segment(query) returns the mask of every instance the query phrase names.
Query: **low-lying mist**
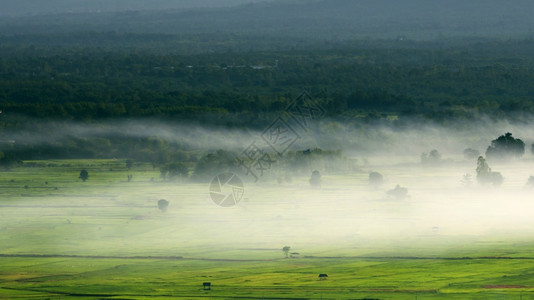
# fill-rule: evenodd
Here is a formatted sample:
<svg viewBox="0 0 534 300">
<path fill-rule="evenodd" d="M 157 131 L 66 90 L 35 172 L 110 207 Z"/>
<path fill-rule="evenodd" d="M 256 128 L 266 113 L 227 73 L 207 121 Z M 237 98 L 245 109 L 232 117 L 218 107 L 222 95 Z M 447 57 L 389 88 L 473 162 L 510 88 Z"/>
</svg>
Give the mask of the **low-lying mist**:
<svg viewBox="0 0 534 300">
<path fill-rule="evenodd" d="M 62 198 L 52 194 L 38 200 L 16 196 L 10 205 L 37 204 L 47 206 L 70 203 L 76 206 L 61 210 L 22 208 L 7 217 L 14 208 L 2 207 L 4 228 L 16 228 L 33 222 L 46 220 L 62 224 L 55 229 L 40 228 L 39 230 L 62 230 L 47 243 L 53 242 L 46 251 L 56 250 L 65 253 L 123 253 L 150 253 L 217 257 L 217 249 L 278 249 L 289 244 L 304 255 L 328 255 L 330 246 L 338 254 L 370 254 L 366 249 L 379 244 L 385 247 L 407 246 L 444 247 L 482 241 L 527 236 L 533 233 L 534 190 L 526 184 L 529 178 L 534 175 L 532 154 L 530 149 L 534 136 L 532 124 L 516 124 L 509 122 L 494 122 L 486 119 L 445 125 L 417 122 L 412 123 L 390 121 L 379 124 L 332 120 L 319 121 L 298 132 L 300 138 L 287 149 L 286 153 L 304 151 L 309 149 L 342 150 L 345 161 L 354 164 L 353 168 L 327 169 L 322 163 L 310 164 L 307 172 L 294 174 L 291 180 L 276 181 L 278 174 L 292 172 L 274 163 L 257 182 L 242 170 L 239 174 L 244 182 L 244 198 L 234 207 L 220 207 L 210 199 L 209 182 L 194 182 L 182 176 L 178 179 L 160 178 L 151 181 L 141 175 L 142 171 L 132 167 L 133 183 L 110 180 L 108 184 L 92 184 L 102 173 L 90 171 L 91 177 Z M 22 132 L 3 130 L 3 139 L 33 146 L 59 142 L 72 137 L 94 140 L 108 139 L 111 145 L 116 136 L 138 139 L 153 138 L 181 145 L 191 152 L 208 153 L 221 149 L 238 155 L 254 142 L 266 152 L 276 154 L 261 138 L 265 131 L 259 130 L 214 128 L 207 126 L 152 121 L 112 121 L 90 125 L 73 122 L 65 126 L 42 123 L 37 130 Z M 502 174 L 504 180 L 500 186 L 478 184 L 477 179 L 477 157 L 464 157 L 466 147 L 478 151 L 483 156 L 491 141 L 509 131 L 526 143 L 525 154 L 520 158 L 505 160 L 487 160 L 491 169 Z M 421 155 L 435 149 L 441 156 L 432 163 L 423 163 Z M 369 172 L 379 172 L 383 177 L 383 183 L 374 186 L 369 184 Z M 320 185 L 312 187 L 309 180 L 313 169 L 321 173 Z M 162 198 L 169 200 L 169 209 L 164 213 L 157 210 L 156 201 Z M 398 185 L 407 189 L 407 194 L 401 197 L 389 192 Z M 102 215 L 95 206 L 114 207 Z M 88 195 L 82 201 L 72 195 Z M 84 232 L 86 238 L 80 239 L 76 232 Z M 222 256 L 233 257 L 236 253 L 225 252 Z M 7 182 L 6 172 L 0 181 Z"/>
<path fill-rule="evenodd" d="M 348 156 L 361 157 L 371 157 L 380 154 L 395 160 L 400 155 L 419 160 L 421 153 L 436 149 L 443 154 L 444 158 L 454 158 L 461 155 L 466 148 L 478 149 L 483 155 L 492 140 L 509 131 L 525 142 L 527 147 L 524 157 L 528 159 L 531 155 L 529 147 L 534 140 L 534 130 L 532 124 L 524 122 L 515 123 L 504 120 L 498 121 L 485 118 L 479 120 L 451 122 L 445 126 L 428 121 L 401 122 L 388 120 L 379 122 L 355 120 L 336 120 L 328 119 L 315 122 L 305 129 L 289 123 L 289 128 L 297 133 L 299 139 L 286 150 L 296 151 L 317 148 L 328 150 L 343 150 Z M 131 120 L 96 122 L 90 124 L 79 122 L 50 122 L 26 120 L 27 128 L 12 130 L 5 128 L 2 133 L 3 145 L 0 143 L 0 150 L 6 149 L 6 141 L 32 146 L 62 142 L 72 137 L 87 139 L 110 139 L 112 143 L 114 138 L 131 138 L 138 139 L 155 138 L 170 143 L 177 143 L 188 149 L 201 152 L 223 149 L 229 151 L 242 151 L 254 141 L 261 143 L 261 135 L 268 129 L 269 125 L 259 130 L 257 125 L 251 128 L 237 127 L 228 128 L 179 122 L 166 122 L 155 120 L 147 120 L 139 121 Z"/>
</svg>

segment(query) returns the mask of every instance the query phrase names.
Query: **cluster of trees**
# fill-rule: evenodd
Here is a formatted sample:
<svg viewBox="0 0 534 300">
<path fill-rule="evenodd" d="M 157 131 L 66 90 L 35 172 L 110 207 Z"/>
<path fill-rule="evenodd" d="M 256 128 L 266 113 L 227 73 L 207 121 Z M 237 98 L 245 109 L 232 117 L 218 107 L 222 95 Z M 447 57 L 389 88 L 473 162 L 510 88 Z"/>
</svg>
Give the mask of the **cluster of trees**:
<svg viewBox="0 0 534 300">
<path fill-rule="evenodd" d="M 508 132 L 493 140 L 492 140 L 485 153 L 486 157 L 480 155 L 479 151 L 474 149 L 468 148 L 464 150 L 464 155 L 466 159 L 471 160 L 477 157 L 476 178 L 478 183 L 484 185 L 490 184 L 496 186 L 503 184 L 504 179 L 501 173 L 493 171 L 489 166 L 486 159 L 497 162 L 498 161 L 507 161 L 519 158 L 525 154 L 525 144 L 521 139 L 513 137 L 512 133 Z M 462 180 L 463 185 L 471 185 L 471 174 L 465 174 Z M 527 182 L 527 185 L 530 185 L 533 177 L 531 176 Z"/>
<path fill-rule="evenodd" d="M 216 175 L 223 172 L 232 172 L 247 176 L 247 171 L 238 164 L 236 158 L 239 158 L 239 154 L 234 152 L 219 149 L 202 155 L 194 156 L 195 158 L 189 161 L 185 161 L 179 158 L 165 163 L 158 164 L 161 179 L 172 180 L 178 179 L 202 182 L 208 182 Z M 340 151 L 327 151 L 320 149 L 314 149 L 294 152 L 288 152 L 281 157 L 277 157 L 271 169 L 265 169 L 265 176 L 269 179 L 281 179 L 278 183 L 291 182 L 292 175 L 301 175 L 315 167 L 319 167 L 328 172 L 339 171 L 336 166 L 342 166 L 342 163 L 333 164 L 332 161 L 343 161 L 346 159 Z M 311 186 L 316 187 L 321 187 L 321 174 L 318 170 L 314 170 L 309 181 Z M 89 179 L 89 172 L 85 169 L 80 172 L 79 177 L 84 182 Z M 134 164 L 134 159 L 127 159 L 126 166 L 129 170 Z M 131 181 L 132 176 L 128 174 L 128 181 Z"/>
<path fill-rule="evenodd" d="M 486 154 L 486 158 L 495 161 L 508 160 L 521 157 L 525 151 L 525 144 L 521 139 L 513 137 L 512 133 L 508 132 L 496 139 L 492 140 L 485 153 Z M 477 181 L 481 184 L 491 184 L 497 186 L 501 185 L 504 179 L 500 172 L 496 172 L 491 169 L 483 156 L 479 156 L 477 160 L 476 177 Z"/>
<path fill-rule="evenodd" d="M 319 148 L 297 151 L 289 151 L 280 156 L 272 156 L 272 161 L 261 163 L 256 162 L 251 166 L 251 170 L 247 170 L 238 162 L 243 159 L 240 154 L 222 150 L 208 153 L 201 157 L 195 165 L 190 178 L 196 181 L 204 181 L 211 180 L 215 174 L 227 171 L 233 172 L 247 176 L 249 171 L 256 172 L 258 177 L 265 177 L 269 179 L 275 179 L 280 183 L 287 182 L 291 182 L 292 176 L 308 174 L 313 170 L 312 174 L 309 181 L 311 186 L 316 187 L 321 187 L 321 173 L 316 168 L 329 172 L 342 171 L 347 171 L 346 158 L 341 151 L 324 150 Z M 249 165 L 246 161 L 244 165 Z"/>
<path fill-rule="evenodd" d="M 525 152 L 525 145 L 523 141 L 519 139 L 514 138 L 510 132 L 508 132 L 501 136 L 496 139 L 491 141 L 491 145 L 487 148 L 486 153 L 486 157 L 489 159 L 499 159 L 518 158 L 522 156 Z"/>
<path fill-rule="evenodd" d="M 477 163 L 476 172 L 476 179 L 479 184 L 484 185 L 490 185 L 499 186 L 503 183 L 504 178 L 500 172 L 493 171 L 489 166 L 485 158 L 487 158 L 493 161 L 508 161 L 512 159 L 520 158 L 525 153 L 525 144 L 521 139 L 513 137 L 512 133 L 508 132 L 492 140 L 485 153 L 486 157 L 480 155 L 478 150 L 470 148 L 465 149 L 463 153 L 466 160 L 470 161 L 476 159 Z M 438 150 L 434 149 L 428 153 L 424 152 L 421 156 L 421 164 L 430 165 L 434 166 L 438 165 L 443 161 Z M 397 185 L 394 189 L 388 191 L 387 194 L 398 199 L 402 199 L 406 197 L 408 192 L 406 188 Z M 369 185 L 377 187 L 383 184 L 383 175 L 377 172 L 371 172 L 369 175 Z M 461 181 L 466 186 L 472 185 L 472 178 L 471 174 L 465 174 Z M 531 176 L 527 182 L 527 186 L 534 186 L 534 176 Z M 532 147 L 534 155 L 534 143 Z"/>
<path fill-rule="evenodd" d="M 172 179 L 178 177 L 182 177 L 187 178 L 189 175 L 189 168 L 185 163 L 181 162 L 172 162 L 164 165 L 160 167 L 161 177 L 164 178 Z"/>
</svg>

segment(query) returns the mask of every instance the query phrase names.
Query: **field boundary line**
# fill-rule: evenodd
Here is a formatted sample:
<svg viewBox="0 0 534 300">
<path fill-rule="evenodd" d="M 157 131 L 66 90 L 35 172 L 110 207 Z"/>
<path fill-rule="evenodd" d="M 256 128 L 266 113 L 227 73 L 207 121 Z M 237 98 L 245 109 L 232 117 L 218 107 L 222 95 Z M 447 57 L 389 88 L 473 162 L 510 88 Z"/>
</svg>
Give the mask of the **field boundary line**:
<svg viewBox="0 0 534 300">
<path fill-rule="evenodd" d="M 194 257 L 172 256 L 161 256 L 141 255 L 129 256 L 107 255 L 80 255 L 58 254 L 4 254 L 0 253 L 0 258 L 8 258 L 12 257 L 25 258 L 77 258 L 100 259 L 155 259 L 172 260 L 209 261 L 232 262 L 271 262 L 284 259 L 243 259 L 221 258 L 202 258 Z M 315 259 L 332 259 L 355 260 L 534 260 L 534 257 L 527 257 L 523 256 L 519 257 L 503 256 L 488 256 L 466 257 L 439 257 L 407 256 L 323 256 L 304 256 L 301 258 L 290 260 Z"/>
<path fill-rule="evenodd" d="M 213 258 L 188 258 L 181 256 L 152 256 L 148 255 L 130 256 L 104 255 L 79 255 L 57 254 L 0 254 L 0 258 L 71 258 L 94 259 L 132 259 L 130 260 L 140 259 L 170 260 L 209 261 L 230 262 L 263 262 L 276 261 L 276 259 L 235 259 Z"/>
<path fill-rule="evenodd" d="M 381 260 L 534 260 L 534 257 L 527 257 L 523 256 L 519 257 L 503 256 L 478 256 L 472 257 L 468 256 L 462 257 L 435 257 L 427 256 L 429 257 L 421 256 L 329 256 L 304 256 L 301 258 L 310 259 L 358 259 Z"/>
</svg>

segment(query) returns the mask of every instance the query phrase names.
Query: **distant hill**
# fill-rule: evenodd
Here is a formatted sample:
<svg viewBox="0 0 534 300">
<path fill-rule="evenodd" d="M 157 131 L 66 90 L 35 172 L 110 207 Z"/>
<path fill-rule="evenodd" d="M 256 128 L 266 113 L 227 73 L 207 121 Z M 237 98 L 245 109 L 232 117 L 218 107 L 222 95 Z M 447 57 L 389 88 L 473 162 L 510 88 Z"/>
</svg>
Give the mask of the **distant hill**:
<svg viewBox="0 0 534 300">
<path fill-rule="evenodd" d="M 339 41 L 354 39 L 371 38 L 431 39 L 446 37 L 471 36 L 509 38 L 524 38 L 534 36 L 534 0 L 503 1 L 499 0 L 332 0 L 273 1 L 247 0 L 185 0 L 181 1 L 159 0 L 154 1 L 134 0 L 96 0 L 86 7 L 88 1 L 77 0 L 47 0 L 46 4 L 61 12 L 70 7 L 74 13 L 64 13 L 51 16 L 38 16 L 14 18 L 4 18 L 0 23 L 0 34 L 15 34 L 88 31 L 95 32 L 106 31 L 140 33 L 235 35 L 271 38 L 286 38 Z M 13 11 L 16 3 L 17 11 L 31 11 L 28 5 L 37 1 L 19 0 L 7 7 Z M 97 9 L 100 4 L 102 13 L 84 13 L 83 7 Z M 214 7 L 221 4 L 231 5 L 242 4 L 246 2 L 257 2 L 252 4 L 227 7 Z M 157 10 L 164 7 L 169 9 Z"/>
<path fill-rule="evenodd" d="M 104 12 L 136 10 L 156 10 L 179 9 L 214 7 L 224 7 L 233 6 L 250 3 L 254 3 L 272 0 L 148 0 L 53 0 L 0 0 L 0 16 L 15 16 L 53 14 L 62 13 L 75 13 Z"/>
</svg>

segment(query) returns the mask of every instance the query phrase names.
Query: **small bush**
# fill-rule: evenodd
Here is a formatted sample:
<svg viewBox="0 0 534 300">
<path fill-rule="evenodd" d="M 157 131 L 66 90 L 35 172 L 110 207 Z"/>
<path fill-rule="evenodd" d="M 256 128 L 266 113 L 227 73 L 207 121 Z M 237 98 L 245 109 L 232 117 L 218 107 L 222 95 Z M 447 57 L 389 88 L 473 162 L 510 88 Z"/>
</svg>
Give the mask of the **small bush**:
<svg viewBox="0 0 534 300">
<path fill-rule="evenodd" d="M 311 175 L 309 182 L 312 187 L 320 187 L 321 185 L 321 175 L 319 171 L 315 170 L 314 170 Z"/>
<path fill-rule="evenodd" d="M 158 202 L 158 209 L 163 212 L 167 212 L 166 211 L 168 207 L 169 203 L 168 201 L 164 199 L 160 199 Z"/>
<path fill-rule="evenodd" d="M 382 174 L 381 174 L 378 172 L 371 172 L 369 175 L 369 185 L 377 187 L 378 186 L 382 185 L 384 181 Z"/>
<path fill-rule="evenodd" d="M 405 199 L 408 195 L 408 189 L 399 185 L 396 185 L 396 187 L 394 189 L 387 191 L 387 194 L 392 197 L 400 200 Z"/>
</svg>

